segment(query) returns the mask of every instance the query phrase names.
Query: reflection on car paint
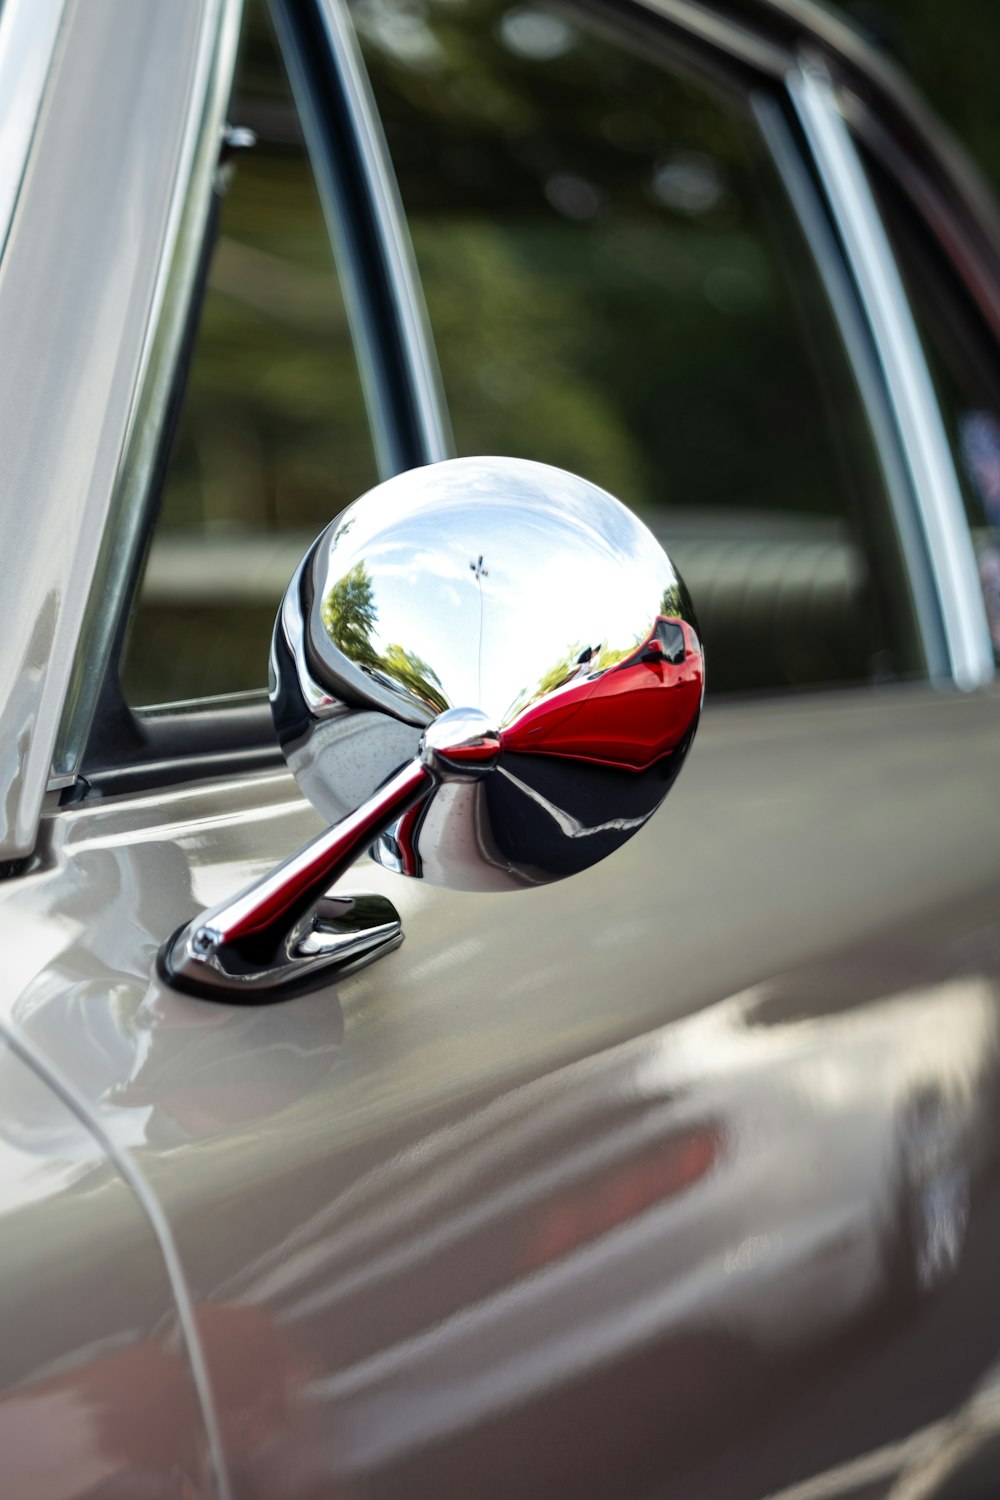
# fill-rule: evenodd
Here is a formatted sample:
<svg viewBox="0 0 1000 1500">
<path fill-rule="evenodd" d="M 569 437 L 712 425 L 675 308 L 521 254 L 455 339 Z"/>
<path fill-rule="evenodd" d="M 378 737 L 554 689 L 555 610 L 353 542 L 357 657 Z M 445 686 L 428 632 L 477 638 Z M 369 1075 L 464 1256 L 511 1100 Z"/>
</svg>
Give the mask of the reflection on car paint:
<svg viewBox="0 0 1000 1500">
<path fill-rule="evenodd" d="M 61 812 L 47 866 L 28 884 L 0 888 L 0 928 L 18 964 L 0 1001 L 4 1018 L 70 1078 L 155 1190 L 171 1220 L 195 1306 L 261 1310 L 285 1353 L 271 1356 L 283 1422 L 255 1428 L 250 1384 L 216 1374 L 242 1411 L 221 1415 L 233 1471 L 244 1493 L 273 1496 L 284 1452 L 320 1496 L 334 1487 L 374 1496 L 441 1494 L 450 1465 L 471 1463 L 498 1496 L 526 1482 L 516 1460 L 530 1442 L 535 1494 L 578 1494 L 587 1487 L 645 1494 L 650 1476 L 637 1458 L 668 1454 L 673 1492 L 756 1497 L 858 1454 L 866 1424 L 828 1414 L 863 1396 L 875 1450 L 890 1432 L 939 1419 L 993 1359 L 1000 1335 L 980 1305 L 951 1377 L 930 1339 L 937 1311 L 983 1287 L 982 1232 L 989 1234 L 998 974 L 992 894 L 892 927 L 792 969 L 772 962 L 802 930 L 821 949 L 816 888 L 800 891 L 786 857 L 823 790 L 817 778 L 788 774 L 821 741 L 848 778 L 862 823 L 868 798 L 891 810 L 899 787 L 899 845 L 858 853 L 853 824 L 831 825 L 821 877 L 829 907 L 851 894 L 861 932 L 868 893 L 889 867 L 934 884 L 942 867 L 907 858 L 908 838 L 941 853 L 982 810 L 956 782 L 915 827 L 895 748 L 881 770 L 879 724 L 891 720 L 893 748 L 905 706 L 869 704 L 866 756 L 851 770 L 852 724 L 834 706 L 804 722 L 740 710 L 740 748 L 705 720 L 707 769 L 669 814 L 687 855 L 682 869 L 636 840 L 629 911 L 604 921 L 619 881 L 613 864 L 528 898 L 546 906 L 545 920 L 525 926 L 516 902 L 449 897 L 371 867 L 372 885 L 397 891 L 411 935 L 401 954 L 338 988 L 259 1013 L 203 1005 L 149 984 L 150 957 L 165 926 L 231 887 L 233 867 L 265 869 L 316 824 L 282 777 L 260 778 L 249 817 L 243 787 L 192 787 L 156 804 L 157 836 L 144 797 Z M 723 766 L 755 788 L 738 835 L 755 864 L 744 863 L 720 824 L 700 870 L 695 833 L 718 798 Z M 941 1206 L 958 1254 L 928 1296 L 913 1275 L 922 1197 L 932 1225 Z M 727 994 L 713 955 L 745 974 L 749 955 L 772 977 L 725 1000 L 675 988 L 694 979 Z M 935 763 L 935 704 L 912 704 L 909 775 Z M 63 1125 L 46 1105 L 23 1115 L 24 1148 L 41 1159 Z M 754 928 L 753 870 L 790 915 L 785 928 Z M 723 916 L 742 950 L 714 955 L 707 938 Z M 902 1368 L 887 1378 L 885 1328 L 899 1329 Z M 659 967 L 635 969 L 634 951 L 659 932 Z M 961 703 L 972 747 L 987 706 Z M 983 735 L 982 784 L 992 784 L 992 733 Z M 954 1211 L 959 1170 L 967 1182 L 967 1221 Z M 614 987 L 623 957 L 630 962 L 628 993 Z M 712 1415 L 729 1402 L 724 1444 Z"/>
<path fill-rule="evenodd" d="M 942 972 L 938 982 L 906 988 L 907 966 L 877 947 L 848 957 L 842 973 L 821 964 L 770 982 L 418 1132 L 411 1141 L 392 1137 L 317 1180 L 312 1209 L 286 1223 L 262 1205 L 243 1222 L 239 1278 L 195 1272 L 199 1317 L 220 1334 L 205 1338 L 233 1463 L 252 1493 L 271 1493 L 276 1449 L 295 1432 L 300 1472 L 388 1493 L 432 1491 L 436 1447 L 468 1442 L 489 1454 L 498 1422 L 515 1445 L 528 1410 L 550 1410 L 558 1432 L 560 1395 L 593 1384 L 614 1414 L 616 1382 L 627 1390 L 633 1363 L 656 1355 L 663 1398 L 685 1421 L 667 1423 L 677 1463 L 695 1462 L 704 1439 L 690 1406 L 707 1395 L 706 1379 L 739 1394 L 751 1349 L 775 1379 L 805 1353 L 896 1302 L 906 1289 L 897 1272 L 910 1256 L 914 1302 L 925 1293 L 919 1260 L 953 1210 L 957 1173 L 970 1185 L 987 1167 L 986 1117 L 995 1084 L 997 971 Z M 80 854 L 92 890 L 99 859 L 116 890 L 106 919 L 26 988 L 9 1019 L 91 1090 L 116 1138 L 163 1157 L 260 1128 L 333 1078 L 343 1043 L 340 1009 L 325 995 L 265 1013 L 206 1007 L 142 984 L 105 960 L 111 934 L 132 929 L 147 897 L 141 846 Z M 101 1355 L 94 1363 L 95 1389 L 114 1389 L 133 1365 Z M 94 1050 L 74 1056 L 65 1042 L 68 1015 L 88 1018 Z M 567 1486 L 611 1440 L 601 1429 L 563 1471 Z M 233 1350 L 270 1372 L 264 1385 L 237 1375 Z M 142 1367 L 171 1389 L 167 1366 L 151 1353 Z M 502 1464 L 482 1493 L 502 1494 L 511 1477 Z M 940 1280 L 959 1272 L 965 1224 Z M 876 976 L 865 999 L 855 983 L 857 969 Z M 273 1420 L 259 1405 L 273 1388 Z M 930 1239 L 912 1233 L 929 1214 Z"/>
</svg>

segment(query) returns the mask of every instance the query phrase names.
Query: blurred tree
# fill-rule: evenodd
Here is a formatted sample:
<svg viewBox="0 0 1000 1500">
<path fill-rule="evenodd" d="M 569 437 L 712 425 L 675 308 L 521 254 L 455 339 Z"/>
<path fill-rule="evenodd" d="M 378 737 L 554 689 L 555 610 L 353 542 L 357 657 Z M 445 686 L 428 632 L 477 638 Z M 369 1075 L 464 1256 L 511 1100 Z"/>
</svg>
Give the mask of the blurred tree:
<svg viewBox="0 0 1000 1500">
<path fill-rule="evenodd" d="M 398 643 L 390 643 L 383 653 L 379 664 L 388 675 L 407 686 L 414 695 L 437 712 L 443 712 L 452 706 L 444 695 L 439 677 L 426 661 L 414 652 L 407 650 Z"/>
<path fill-rule="evenodd" d="M 760 218 L 787 212 L 768 175 L 754 125 L 731 100 L 672 70 L 669 56 L 587 24 L 586 15 L 548 4 L 510 4 L 508 0 L 427 0 L 419 5 L 357 0 L 352 7 L 407 209 L 460 452 L 521 454 L 585 473 L 640 510 L 667 504 L 839 512 L 844 506 L 827 434 L 817 423 L 815 388 L 803 377 L 801 335 L 813 336 L 809 308 L 800 322 Z"/>
<path fill-rule="evenodd" d="M 322 604 L 322 621 L 334 644 L 353 661 L 363 665 L 378 666 L 382 661 L 372 644 L 371 637 L 377 622 L 377 608 L 375 604 L 370 575 L 363 561 L 359 561 L 330 590 Z"/>
<path fill-rule="evenodd" d="M 899 62 L 963 145 L 996 191 L 1000 192 L 1000 7 L 994 0 L 901 0 L 842 0 L 841 9 Z"/>
</svg>

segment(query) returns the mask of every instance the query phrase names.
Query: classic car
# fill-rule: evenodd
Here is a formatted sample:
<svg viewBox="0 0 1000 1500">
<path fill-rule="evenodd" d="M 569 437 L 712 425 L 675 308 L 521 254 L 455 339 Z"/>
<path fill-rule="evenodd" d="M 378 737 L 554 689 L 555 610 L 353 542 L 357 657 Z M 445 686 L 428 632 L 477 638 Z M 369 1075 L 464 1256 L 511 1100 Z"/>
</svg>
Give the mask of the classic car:
<svg viewBox="0 0 1000 1500">
<path fill-rule="evenodd" d="M 799 1500 L 996 1494 L 1000 1132 L 1000 714 L 994 676 L 1000 637 L 1000 229 L 989 191 L 904 76 L 862 31 L 807 0 L 7 0 L 0 10 L 0 574 L 5 630 L 0 662 L 0 1494 L 29 1500 L 99 1497 L 683 1496 Z"/>
</svg>

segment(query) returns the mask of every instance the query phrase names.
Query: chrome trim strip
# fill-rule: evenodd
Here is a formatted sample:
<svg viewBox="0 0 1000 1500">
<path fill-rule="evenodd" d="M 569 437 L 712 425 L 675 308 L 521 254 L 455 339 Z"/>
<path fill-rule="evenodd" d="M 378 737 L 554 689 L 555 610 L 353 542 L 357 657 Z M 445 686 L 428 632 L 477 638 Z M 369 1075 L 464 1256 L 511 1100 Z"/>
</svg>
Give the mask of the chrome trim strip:
<svg viewBox="0 0 1000 1500">
<path fill-rule="evenodd" d="M 994 660 L 974 551 L 948 442 L 918 334 L 897 267 L 869 185 L 846 124 L 838 111 L 829 77 L 821 65 L 806 58 L 785 77 L 788 91 L 820 175 L 882 367 L 925 541 L 947 643 L 951 679 L 962 689 L 970 690 L 993 680 Z"/>
<path fill-rule="evenodd" d="M 637 0 L 638 7 L 664 20 L 706 44 L 728 54 L 754 69 L 778 79 L 783 77 L 792 58 L 789 49 L 754 31 L 751 27 L 728 16 L 718 17 L 696 0 Z"/>
<path fill-rule="evenodd" d="M 90 649 L 82 628 L 101 591 L 94 578 L 117 576 L 104 557 L 121 543 L 107 526 L 109 508 L 146 421 L 138 382 L 150 363 L 149 343 L 162 296 L 164 245 L 174 226 L 188 115 L 205 102 L 195 96 L 195 81 L 203 78 L 207 41 L 236 0 L 176 0 L 166 9 L 156 0 L 132 0 L 126 7 L 77 4 L 67 6 L 0 265 L 0 445 L 4 457 L 0 511 L 0 611 L 5 621 L 5 648 L 0 658 L 0 859 L 15 859 L 31 853 L 67 703 L 82 687 L 73 677 Z"/>
<path fill-rule="evenodd" d="M 428 463 L 449 457 L 454 451 L 449 421 L 432 334 L 407 223 L 379 116 L 345 0 L 316 0 L 326 30 L 353 125 L 379 233 L 407 365 L 408 387 L 414 395 Z"/>
<path fill-rule="evenodd" d="M 915 624 L 926 670 L 931 677 L 947 677 L 950 671 L 943 631 L 940 627 L 935 585 L 894 420 L 883 371 L 857 293 L 819 188 L 808 168 L 784 109 L 771 92 L 752 95 L 751 102 L 754 116 L 786 192 L 819 276 L 867 417 L 898 539 L 901 561 L 913 593 Z"/>
<path fill-rule="evenodd" d="M 121 457 L 105 525 L 105 535 L 94 576 L 60 733 L 53 759 L 49 789 L 77 776 L 113 647 L 119 614 L 137 553 L 143 545 L 147 519 L 144 505 L 157 455 L 209 215 L 238 42 L 243 0 L 206 0 L 189 96 L 189 101 L 155 285 Z"/>
<path fill-rule="evenodd" d="M 0 255 L 6 242 L 16 205 L 64 10 L 65 0 L 5 0 L 0 11 Z"/>
</svg>

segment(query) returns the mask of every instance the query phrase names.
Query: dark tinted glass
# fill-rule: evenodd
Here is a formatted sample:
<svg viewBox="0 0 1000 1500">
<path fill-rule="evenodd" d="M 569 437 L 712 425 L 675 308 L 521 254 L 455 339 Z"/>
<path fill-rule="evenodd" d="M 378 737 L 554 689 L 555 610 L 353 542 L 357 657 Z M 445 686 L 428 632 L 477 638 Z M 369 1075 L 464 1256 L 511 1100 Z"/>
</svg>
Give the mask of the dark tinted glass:
<svg viewBox="0 0 1000 1500">
<path fill-rule="evenodd" d="M 866 421 L 820 289 L 748 106 L 681 72 L 646 42 L 608 33 L 574 10 L 485 0 L 431 0 L 412 6 L 357 0 L 352 8 L 410 221 L 459 452 L 518 454 L 559 464 L 599 482 L 643 514 L 667 546 L 691 587 L 706 641 L 709 685 L 716 691 L 860 680 L 912 668 L 913 655 L 890 641 L 878 603 L 888 575 L 858 518 L 886 512 Z"/>
<path fill-rule="evenodd" d="M 969 153 L 996 193 L 1000 193 L 1000 112 L 997 108 L 997 58 L 1000 53 L 1000 9 L 994 0 L 963 0 L 959 8 L 950 0 L 839 0 L 839 4 L 859 29 L 867 42 L 886 52 L 902 68 Z"/>
<path fill-rule="evenodd" d="M 258 144 L 233 160 L 180 423 L 147 567 L 123 663 L 123 685 L 130 702 L 147 704 L 265 687 L 271 628 L 280 597 L 308 544 L 340 509 L 371 486 L 377 478 L 358 376 L 330 242 L 287 80 L 262 5 L 249 6 L 230 120 L 255 130 Z"/>
</svg>

